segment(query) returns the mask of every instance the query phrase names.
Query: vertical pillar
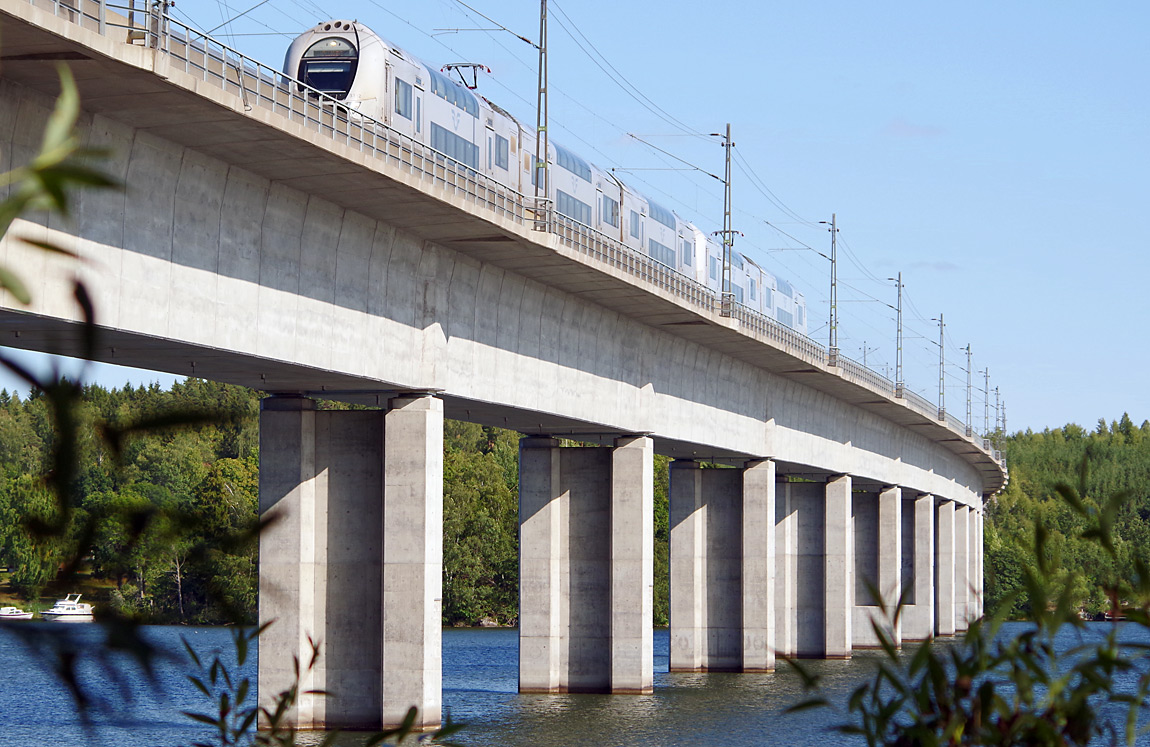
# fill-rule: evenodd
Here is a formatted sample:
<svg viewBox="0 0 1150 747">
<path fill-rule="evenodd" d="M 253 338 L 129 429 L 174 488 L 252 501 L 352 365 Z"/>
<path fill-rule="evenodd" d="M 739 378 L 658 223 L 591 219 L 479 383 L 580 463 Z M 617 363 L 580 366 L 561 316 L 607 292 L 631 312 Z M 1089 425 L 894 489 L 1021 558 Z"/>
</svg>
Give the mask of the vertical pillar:
<svg viewBox="0 0 1150 747">
<path fill-rule="evenodd" d="M 882 615 L 878 605 L 879 566 L 881 550 L 879 539 L 879 503 L 877 493 L 853 490 L 851 499 L 852 509 L 853 591 L 851 637 L 852 648 L 875 648 L 879 646 L 879 640 L 872 625 L 872 618 L 882 622 Z"/>
<path fill-rule="evenodd" d="M 617 438 L 614 449 L 590 448 L 560 448 L 554 439 L 525 437 L 520 444 L 520 692 L 650 692 L 653 684 L 653 449 L 650 437 Z"/>
<path fill-rule="evenodd" d="M 670 671 L 700 671 L 704 668 L 705 618 L 705 509 L 701 465 L 693 460 L 676 460 L 670 465 L 669 484 L 669 517 L 670 527 L 669 548 L 670 582 Z"/>
<path fill-rule="evenodd" d="M 775 539 L 775 621 L 776 650 L 784 656 L 798 656 L 797 635 L 797 561 L 798 557 L 797 534 L 797 518 L 792 499 L 791 482 L 776 482 Z"/>
<path fill-rule="evenodd" d="M 921 495 L 914 500 L 913 567 L 913 587 L 914 603 L 903 611 L 903 640 L 925 640 L 935 634 L 935 568 L 936 564 L 935 543 L 935 499 L 933 495 Z"/>
<path fill-rule="evenodd" d="M 743 631 L 742 670 L 757 672 L 772 671 L 775 665 L 775 528 L 776 474 L 775 463 L 770 460 L 748 462 L 743 472 L 742 551 L 742 625 Z"/>
<path fill-rule="evenodd" d="M 265 655 L 259 658 L 258 687 L 261 705 L 267 705 L 274 695 L 290 687 L 294 682 L 293 655 L 306 662 L 311 656 L 308 637 L 318 637 L 316 614 L 316 513 L 315 416 L 314 401 L 302 398 L 267 398 L 261 402 L 260 443 L 259 507 L 261 520 L 273 519 L 260 535 L 259 580 L 259 621 L 261 625 L 272 623 L 261 637 Z M 300 728 L 314 728 L 325 724 L 322 698 L 302 694 L 289 721 Z M 308 675 L 307 690 L 314 687 L 312 677 Z"/>
<path fill-rule="evenodd" d="M 824 537 L 824 562 L 825 658 L 850 658 L 852 646 L 852 621 L 854 597 L 854 582 L 853 575 L 854 555 L 852 537 L 852 484 L 850 475 L 842 475 L 828 481 L 825 486 Z"/>
<path fill-rule="evenodd" d="M 629 436 L 616 439 L 612 454 L 611 537 L 611 691 L 615 693 L 650 693 L 653 689 L 653 569 L 654 541 L 653 512 L 653 440 L 646 436 Z"/>
<path fill-rule="evenodd" d="M 826 579 L 827 574 L 826 499 L 827 484 L 812 482 L 794 482 L 788 484 L 789 503 L 795 523 L 795 556 L 794 582 L 795 603 L 790 617 L 793 624 L 794 656 L 806 658 L 820 658 L 825 656 L 827 649 Z"/>
<path fill-rule="evenodd" d="M 985 510 L 983 506 L 977 514 L 978 528 L 976 536 L 976 555 L 978 559 L 976 579 L 977 597 L 976 613 L 980 619 L 984 613 L 984 589 L 985 571 L 984 567 L 985 553 Z"/>
<path fill-rule="evenodd" d="M 435 397 L 415 395 L 391 399 L 386 417 L 383 503 L 383 666 L 382 687 L 384 728 L 400 725 L 412 704 L 420 709 L 416 728 L 436 728 L 441 724 L 442 672 L 442 644 L 443 401 Z M 343 602 L 355 607 L 354 598 Z"/>
<path fill-rule="evenodd" d="M 305 663 L 311 660 L 311 640 L 322 646 L 314 669 L 301 672 L 300 697 L 288 723 L 297 728 L 377 728 L 401 721 L 410 706 L 419 708 L 421 728 L 439 726 L 441 681 L 440 640 L 442 469 L 442 404 L 432 397 L 395 400 L 392 411 L 316 411 L 312 400 L 272 396 L 261 403 L 260 515 L 278 517 L 260 537 L 260 623 L 276 621 L 260 640 L 259 688 L 263 704 L 295 680 L 294 657 Z M 328 690 L 334 697 L 305 694 L 307 690 Z"/>
<path fill-rule="evenodd" d="M 742 669 L 743 539 L 744 471 L 735 469 L 701 469 L 686 462 L 676 462 L 671 471 L 672 561 L 671 605 L 672 670 L 680 671 L 738 671 Z"/>
<path fill-rule="evenodd" d="M 949 636 L 955 633 L 955 504 L 950 501 L 942 501 L 937 507 L 936 538 L 936 612 L 935 631 L 937 635 Z"/>
<path fill-rule="evenodd" d="M 956 505 L 955 510 L 955 598 L 956 632 L 967 631 L 971 610 L 971 601 L 970 584 L 972 576 L 970 570 L 970 546 L 971 542 L 970 519 L 970 507 L 966 505 Z"/>
<path fill-rule="evenodd" d="M 902 491 L 898 486 L 885 488 L 879 495 L 879 504 L 878 541 L 879 545 L 878 566 L 878 590 L 887 611 L 884 622 L 896 646 L 901 646 L 902 620 L 894 621 L 902 587 L 901 571 L 902 561 Z"/>
<path fill-rule="evenodd" d="M 554 693 L 560 691 L 562 667 L 565 663 L 566 624 L 561 605 L 561 579 L 564 561 L 561 539 L 566 508 L 566 496 L 560 492 L 561 477 L 559 445 L 557 440 L 549 438 L 527 437 L 520 440 L 519 465 L 519 521 L 520 525 L 519 570 L 520 643 L 519 658 L 519 690 L 525 693 Z"/>
</svg>

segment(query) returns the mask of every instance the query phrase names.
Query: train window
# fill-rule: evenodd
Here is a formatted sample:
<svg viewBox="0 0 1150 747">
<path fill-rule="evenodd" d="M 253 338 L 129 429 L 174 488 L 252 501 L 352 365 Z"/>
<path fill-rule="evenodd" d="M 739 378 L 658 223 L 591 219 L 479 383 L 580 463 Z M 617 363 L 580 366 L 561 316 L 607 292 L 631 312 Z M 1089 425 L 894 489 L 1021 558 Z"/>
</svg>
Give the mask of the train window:
<svg viewBox="0 0 1150 747">
<path fill-rule="evenodd" d="M 756 300 L 756 282 L 753 278 L 749 278 L 749 296 L 752 301 Z"/>
<path fill-rule="evenodd" d="M 675 253 L 673 249 L 663 244 L 652 239 L 649 239 L 648 246 L 648 253 L 651 258 L 671 268 L 675 268 Z"/>
<path fill-rule="evenodd" d="M 345 98 L 355 78 L 358 60 L 357 50 L 348 40 L 337 38 L 327 38 L 315 43 L 305 51 L 300 62 L 298 73 L 299 80 L 307 86 L 341 100 Z"/>
<path fill-rule="evenodd" d="M 658 222 L 672 229 L 676 228 L 674 214 L 669 210 L 660 206 L 653 202 L 648 201 L 649 209 L 649 215 Z"/>
<path fill-rule="evenodd" d="M 445 75 L 433 70 L 428 70 L 430 76 L 431 90 L 436 95 L 470 114 L 478 119 L 479 113 L 478 104 L 476 98 L 471 92 L 457 84 Z"/>
<path fill-rule="evenodd" d="M 412 117 L 412 85 L 396 77 L 395 102 L 395 112 L 400 116 L 410 120 Z"/>
<path fill-rule="evenodd" d="M 630 233 L 632 237 L 639 238 L 641 237 L 641 230 L 640 215 L 635 211 L 630 211 Z"/>
<path fill-rule="evenodd" d="M 561 214 L 586 225 L 590 226 L 592 219 L 592 210 L 591 206 L 560 190 L 556 190 L 556 211 Z"/>
<path fill-rule="evenodd" d="M 788 297 L 792 297 L 793 293 L 793 290 L 789 283 L 781 279 L 777 279 L 777 287 L 779 292 Z"/>
<path fill-rule="evenodd" d="M 711 279 L 717 281 L 719 277 L 718 269 L 719 265 L 718 259 L 713 256 L 709 256 L 709 275 Z"/>
<path fill-rule="evenodd" d="M 509 168 L 509 140 L 496 134 L 495 164 L 504 170 Z"/>
<path fill-rule="evenodd" d="M 731 254 L 731 262 L 732 266 L 740 270 L 744 270 L 744 262 L 742 256 L 736 252 L 735 253 L 732 249 Z"/>
<path fill-rule="evenodd" d="M 589 164 L 571 152 L 560 146 L 556 145 L 556 162 L 560 166 L 588 182 L 591 182 L 591 170 Z"/>
<path fill-rule="evenodd" d="M 744 289 L 732 283 L 731 286 L 732 292 L 734 296 L 737 303 L 742 304 L 744 303 Z"/>
<path fill-rule="evenodd" d="M 776 311 L 776 317 L 778 321 L 789 327 L 794 328 L 794 317 L 792 313 L 780 307 Z"/>
<path fill-rule="evenodd" d="M 434 123 L 431 123 L 431 147 L 452 158 L 474 169 L 478 169 L 479 150 L 478 146 Z"/>
<path fill-rule="evenodd" d="M 416 111 L 415 128 L 417 133 L 421 133 L 421 122 L 422 118 L 421 109 L 421 97 L 417 96 L 415 101 L 416 105 Z"/>
<path fill-rule="evenodd" d="M 798 327 L 801 327 L 805 324 L 804 319 L 804 307 L 800 305 L 796 304 L 795 313 L 795 322 Z"/>
<path fill-rule="evenodd" d="M 693 249 L 692 242 L 688 240 L 682 240 L 683 264 L 689 266 L 693 265 Z"/>
<path fill-rule="evenodd" d="M 769 312 L 773 304 L 772 293 L 772 288 L 768 285 L 762 285 L 762 293 L 763 297 L 762 306 L 764 310 Z"/>
<path fill-rule="evenodd" d="M 619 227 L 619 203 L 607 195 L 602 195 L 602 206 L 603 222 L 617 228 Z"/>
</svg>

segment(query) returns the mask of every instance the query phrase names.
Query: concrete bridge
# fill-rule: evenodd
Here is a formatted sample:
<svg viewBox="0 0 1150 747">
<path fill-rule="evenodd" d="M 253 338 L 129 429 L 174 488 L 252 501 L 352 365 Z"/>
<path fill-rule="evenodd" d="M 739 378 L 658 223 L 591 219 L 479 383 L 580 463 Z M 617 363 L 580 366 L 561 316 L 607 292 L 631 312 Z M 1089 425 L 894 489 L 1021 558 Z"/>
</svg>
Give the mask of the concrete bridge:
<svg viewBox="0 0 1150 747">
<path fill-rule="evenodd" d="M 671 669 L 769 672 L 777 654 L 841 659 L 877 642 L 869 621 L 906 590 L 897 640 L 955 634 L 981 613 L 983 505 L 1006 481 L 999 457 L 965 425 L 878 375 L 742 307 L 725 308 L 704 288 L 395 133 L 366 121 L 349 121 L 316 98 L 301 97 L 279 74 L 163 18 L 87 0 L 0 0 L 0 169 L 26 161 L 37 147 L 57 86 L 53 60 L 68 60 L 84 97 L 79 137 L 113 151 L 108 166 L 129 188 L 80 194 L 73 220 L 29 215 L 0 244 L 0 261 L 34 279 L 35 302 L 29 309 L 0 296 L 0 344 L 79 355 L 78 313 L 67 299 L 76 273 L 94 289 L 101 331 L 95 359 L 241 384 L 274 393 L 261 414 L 261 510 L 283 516 L 261 539 L 260 619 L 278 621 L 261 640 L 260 689 L 265 700 L 291 679 L 291 655 L 307 657 L 309 637 L 322 641 L 324 655 L 304 686 L 333 690 L 339 698 L 303 697 L 294 718 L 301 727 L 394 725 L 415 704 L 426 726 L 440 722 L 442 430 L 444 416 L 510 428 L 525 434 L 520 451 L 520 689 L 525 692 L 648 692 L 652 689 L 653 453 L 671 455 Z M 79 266 L 43 256 L 13 240 L 14 235 L 58 241 L 86 257 Z M 316 411 L 319 397 L 379 406 L 371 411 Z M 560 449 L 559 437 L 598 445 Z"/>
</svg>

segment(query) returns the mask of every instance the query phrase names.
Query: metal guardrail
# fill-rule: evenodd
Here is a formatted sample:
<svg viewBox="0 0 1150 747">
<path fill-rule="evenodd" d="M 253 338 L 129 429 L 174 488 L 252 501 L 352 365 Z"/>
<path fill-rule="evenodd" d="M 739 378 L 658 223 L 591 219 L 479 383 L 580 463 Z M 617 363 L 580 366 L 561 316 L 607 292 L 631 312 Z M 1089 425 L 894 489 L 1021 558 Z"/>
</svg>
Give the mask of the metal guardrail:
<svg viewBox="0 0 1150 747">
<path fill-rule="evenodd" d="M 895 396 L 895 383 L 869 368 L 849 358 L 842 356 L 841 351 L 837 359 L 844 378 L 865 386 L 891 397 Z"/>
<path fill-rule="evenodd" d="M 709 288 L 602 233 L 552 210 L 548 204 L 536 210 L 545 211 L 546 217 L 540 220 L 545 223 L 548 231 L 557 235 L 562 243 L 609 266 L 621 269 L 633 276 L 671 293 L 703 311 L 712 312 L 716 309 L 716 297 Z"/>
<path fill-rule="evenodd" d="M 729 308 L 731 318 L 736 319 L 744 329 L 754 333 L 759 337 L 777 345 L 793 355 L 810 363 L 825 364 L 827 357 L 826 349 L 810 338 L 784 325 L 773 318 L 738 303 L 730 303 Z"/>
<path fill-rule="evenodd" d="M 702 312 L 716 313 L 720 308 L 719 295 L 704 285 L 595 230 L 557 213 L 549 200 L 536 201 L 374 119 L 354 112 L 341 102 L 243 54 L 171 18 L 165 13 L 163 0 L 122 0 L 127 5 L 100 0 L 27 0 L 32 5 L 103 36 L 122 36 L 124 43 L 145 45 L 164 54 L 169 66 L 240 97 L 247 111 L 259 108 L 273 112 L 304 129 L 327 136 L 336 143 L 381 160 L 442 191 L 518 224 L 530 223 L 537 229 L 555 234 L 565 246 L 678 297 Z M 812 364 L 829 365 L 828 351 L 812 339 L 751 308 L 732 302 L 723 311 L 748 333 Z M 895 384 L 871 369 L 839 354 L 834 363 L 845 379 L 891 397 L 897 396 Z M 909 408 L 936 421 L 940 420 L 937 406 L 905 388 L 902 399 Z M 947 412 L 942 419 L 949 427 L 965 436 L 967 426 Z M 1001 452 L 990 449 L 986 439 L 975 441 L 1001 463 Z"/>
</svg>

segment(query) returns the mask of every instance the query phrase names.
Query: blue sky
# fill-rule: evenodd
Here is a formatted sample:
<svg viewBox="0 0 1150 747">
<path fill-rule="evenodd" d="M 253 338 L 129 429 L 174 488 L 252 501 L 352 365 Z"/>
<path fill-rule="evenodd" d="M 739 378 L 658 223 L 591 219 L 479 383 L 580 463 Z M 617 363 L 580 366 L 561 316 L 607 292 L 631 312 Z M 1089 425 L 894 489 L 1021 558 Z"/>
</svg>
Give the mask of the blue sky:
<svg viewBox="0 0 1150 747">
<path fill-rule="evenodd" d="M 1150 417 L 1150 398 L 1145 383 L 1150 357 L 1141 334 L 1149 316 L 1145 290 L 1150 264 L 1139 219 L 1150 201 L 1146 167 L 1150 162 L 1148 86 L 1150 7 L 1142 3 L 970 2 L 962 4 L 817 2 L 777 4 L 717 0 L 704 4 L 550 0 L 551 136 L 597 164 L 631 169 L 623 178 L 708 231 L 722 227 L 721 184 L 704 173 L 665 170 L 677 166 L 628 132 L 713 174 L 722 174 L 722 150 L 708 134 L 731 122 L 738 158 L 733 183 L 739 249 L 806 292 L 813 337 L 825 344 L 830 264 L 806 246 L 828 253 L 830 236 L 818 222 L 836 213 L 840 230 L 840 349 L 893 376 L 895 288 L 886 278 L 902 271 L 907 297 L 905 359 L 907 385 L 933 401 L 938 397 L 938 314 L 946 314 L 947 410 L 966 416 L 965 345 L 971 344 L 975 371 L 990 367 L 991 386 L 1002 390 L 1010 430 L 1117 419 L 1127 411 L 1137 424 Z M 479 91 L 530 124 L 534 122 L 535 50 L 505 31 L 443 31 L 494 27 L 456 0 L 312 2 L 308 0 L 271 0 L 213 34 L 249 56 L 278 68 L 292 36 L 329 16 L 361 20 L 385 38 L 435 66 L 458 61 L 482 62 L 493 71 L 481 78 Z M 537 38 L 539 4 L 521 0 L 467 0 L 467 5 L 523 36 Z M 197 28 L 212 29 L 255 2 L 180 0 L 173 16 Z M 976 374 L 973 423 L 982 428 L 982 376 Z M 99 374 L 108 384 L 123 384 L 124 373 Z"/>
</svg>

